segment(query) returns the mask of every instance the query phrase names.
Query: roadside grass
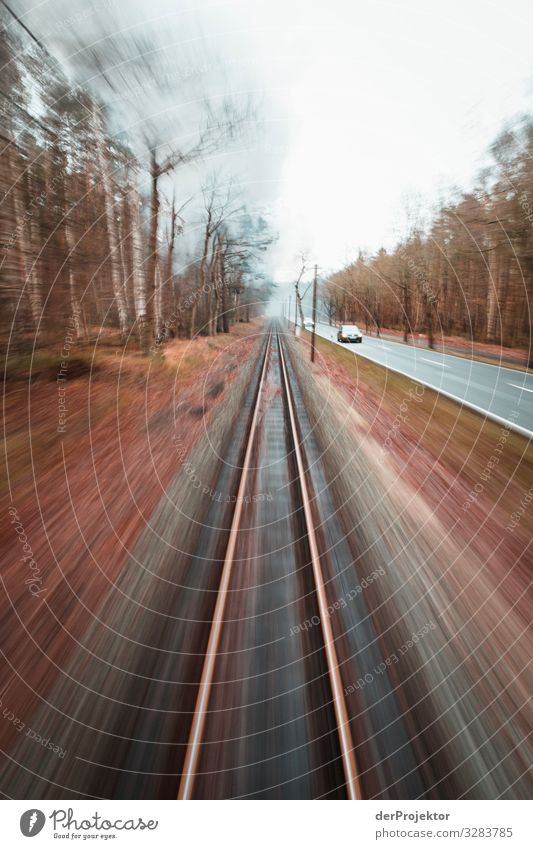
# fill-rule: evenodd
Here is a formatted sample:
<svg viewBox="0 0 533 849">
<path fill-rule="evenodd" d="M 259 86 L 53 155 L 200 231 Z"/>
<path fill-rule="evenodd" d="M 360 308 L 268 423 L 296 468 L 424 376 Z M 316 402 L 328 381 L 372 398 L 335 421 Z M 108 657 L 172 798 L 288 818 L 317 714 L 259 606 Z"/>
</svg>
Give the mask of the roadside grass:
<svg viewBox="0 0 533 849">
<path fill-rule="evenodd" d="M 408 436 L 410 441 L 440 456 L 454 475 L 461 475 L 473 488 L 478 482 L 492 456 L 500 458 L 483 481 L 483 493 L 496 503 L 506 489 L 527 491 L 531 485 L 533 476 L 533 444 L 526 437 L 499 424 L 427 387 L 423 387 L 423 395 L 415 402 L 411 400 L 391 447 L 391 453 L 400 448 L 402 438 Z M 329 377 L 359 412 L 366 407 L 359 402 L 370 402 L 369 408 L 377 409 L 379 418 L 387 417 L 392 423 L 414 387 L 423 385 L 412 379 L 396 373 L 317 336 L 316 345 L 319 355 L 314 372 L 329 373 Z M 494 450 L 500 445 L 504 449 L 494 456 Z M 373 423 L 369 420 L 369 431 L 374 430 Z"/>
</svg>

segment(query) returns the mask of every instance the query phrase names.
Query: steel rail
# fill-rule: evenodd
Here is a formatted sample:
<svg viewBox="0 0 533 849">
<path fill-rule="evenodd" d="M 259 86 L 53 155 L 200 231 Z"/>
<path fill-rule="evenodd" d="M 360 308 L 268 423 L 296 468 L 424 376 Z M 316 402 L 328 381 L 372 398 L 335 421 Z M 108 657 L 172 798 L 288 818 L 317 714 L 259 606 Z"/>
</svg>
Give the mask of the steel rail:
<svg viewBox="0 0 533 849">
<path fill-rule="evenodd" d="M 260 405 L 273 334 L 271 330 L 267 343 L 239 485 L 236 505 L 233 517 L 201 676 L 178 794 L 180 800 L 192 799 L 215 666 L 241 518 L 244 495 L 258 420 Z M 299 441 L 287 370 L 281 342 L 280 334 L 276 332 L 282 377 L 298 474 L 298 482 L 301 496 L 324 644 L 341 755 L 346 782 L 347 796 L 353 800 L 362 798 L 357 767 L 332 630 L 328 612 L 327 601 L 304 466 Z"/>
<path fill-rule="evenodd" d="M 362 799 L 361 789 L 348 716 L 330 619 L 313 518 L 303 462 L 287 370 L 280 337 L 278 332 L 278 346 L 284 387 L 288 410 L 301 495 L 316 591 L 319 613 L 336 720 L 342 760 L 346 782 L 347 796 L 352 800 Z"/>
</svg>

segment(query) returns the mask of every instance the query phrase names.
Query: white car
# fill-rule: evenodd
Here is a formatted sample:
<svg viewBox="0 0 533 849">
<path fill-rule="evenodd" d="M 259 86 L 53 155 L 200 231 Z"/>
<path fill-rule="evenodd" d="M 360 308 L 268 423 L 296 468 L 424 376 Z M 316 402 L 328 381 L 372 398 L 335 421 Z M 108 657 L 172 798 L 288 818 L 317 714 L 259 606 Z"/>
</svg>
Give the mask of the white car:
<svg viewBox="0 0 533 849">
<path fill-rule="evenodd" d="M 362 343 L 362 334 L 359 328 L 355 325 L 343 325 L 338 329 L 337 338 L 339 342 L 345 343 L 349 342 L 358 343 Z"/>
<path fill-rule="evenodd" d="M 313 319 L 309 317 L 305 317 L 304 320 L 304 328 L 308 328 L 312 329 L 314 324 Z"/>
</svg>

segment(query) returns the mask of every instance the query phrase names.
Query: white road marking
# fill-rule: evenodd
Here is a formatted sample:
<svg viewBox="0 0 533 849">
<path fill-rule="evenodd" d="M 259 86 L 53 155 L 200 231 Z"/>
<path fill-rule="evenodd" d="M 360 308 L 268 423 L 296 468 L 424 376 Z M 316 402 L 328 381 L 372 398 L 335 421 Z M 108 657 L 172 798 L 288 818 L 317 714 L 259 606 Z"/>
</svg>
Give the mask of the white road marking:
<svg viewBox="0 0 533 849">
<path fill-rule="evenodd" d="M 533 392 L 533 389 L 530 389 L 524 386 L 511 383 L 508 383 L 508 385 L 524 391 L 531 392 Z"/>
<path fill-rule="evenodd" d="M 438 366 L 442 368 L 450 368 L 450 366 L 440 363 L 434 361 L 423 357 L 419 358 L 425 362 Z"/>
</svg>

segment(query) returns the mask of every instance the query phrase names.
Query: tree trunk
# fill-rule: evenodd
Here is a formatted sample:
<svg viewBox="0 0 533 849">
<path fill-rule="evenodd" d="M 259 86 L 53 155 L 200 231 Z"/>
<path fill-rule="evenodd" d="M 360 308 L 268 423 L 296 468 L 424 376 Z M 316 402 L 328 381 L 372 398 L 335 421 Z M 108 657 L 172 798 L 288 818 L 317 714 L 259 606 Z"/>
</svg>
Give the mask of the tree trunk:
<svg viewBox="0 0 533 849">
<path fill-rule="evenodd" d="M 158 262 L 158 238 L 159 210 L 160 206 L 158 182 L 159 178 L 159 168 L 154 149 L 150 153 L 151 194 L 150 213 L 150 225 L 148 247 L 147 278 L 146 321 L 149 340 L 153 340 L 155 333 L 155 325 L 154 321 L 155 309 L 156 277 L 156 270 Z"/>
<path fill-rule="evenodd" d="M 102 121 L 96 103 L 93 108 L 93 116 L 96 132 L 96 143 L 97 155 L 103 191 L 109 247 L 109 257 L 113 295 L 117 308 L 121 337 L 126 339 L 129 328 L 129 324 L 123 285 L 121 278 L 120 260 L 115 213 L 110 174 L 106 155 Z"/>
<path fill-rule="evenodd" d="M 497 331 L 499 323 L 498 318 L 498 310 L 499 306 L 498 302 L 500 259 L 496 248 L 492 242 L 489 248 L 489 269 L 487 297 L 487 319 L 486 342 L 493 343 L 497 341 Z"/>
<path fill-rule="evenodd" d="M 162 339 L 163 324 L 162 315 L 163 293 L 163 284 L 161 278 L 159 263 L 157 263 L 155 270 L 155 286 L 154 309 L 154 328 L 155 340 L 160 343 Z"/>
<path fill-rule="evenodd" d="M 226 277 L 225 258 L 225 253 L 224 253 L 221 260 L 221 318 L 222 332 L 229 333 L 230 329 L 229 320 L 228 297 L 228 281 Z"/>
<path fill-rule="evenodd" d="M 131 260 L 134 306 L 140 347 L 143 352 L 147 353 L 150 343 L 147 319 L 147 308 L 146 283 L 143 252 L 142 247 L 142 229 L 140 217 L 140 199 L 136 189 L 131 191 L 131 210 L 130 214 L 131 224 Z"/>
<path fill-rule="evenodd" d="M 214 277 L 214 282 L 215 308 L 213 320 L 213 335 L 218 334 L 221 300 L 221 284 L 222 282 L 221 267 L 222 262 L 220 246 L 217 246 L 217 256 Z"/>
<path fill-rule="evenodd" d="M 129 190 L 129 182 L 126 176 L 126 189 L 123 196 L 121 204 L 121 212 L 118 230 L 121 264 L 124 274 L 124 288 L 127 312 L 129 316 L 135 316 L 135 310 L 133 288 L 133 273 L 131 239 L 131 232 L 132 226 L 130 209 Z"/>
<path fill-rule="evenodd" d="M 166 270 L 164 278 L 164 283 L 165 291 L 170 291 L 173 303 L 172 308 L 172 322 L 177 322 L 176 309 L 176 299 L 174 286 L 173 263 L 173 256 L 175 241 L 176 218 L 175 205 L 175 199 L 173 196 L 172 204 L 170 226 L 170 230 L 167 255 Z M 166 334 L 168 337 L 170 322 L 167 314 L 166 323 Z M 167 312 L 167 304 L 163 303 L 163 310 Z"/>
<path fill-rule="evenodd" d="M 426 327 L 428 344 L 428 349 L 434 349 L 433 322 L 433 304 L 430 298 L 426 292 L 425 297 Z"/>
<path fill-rule="evenodd" d="M 199 275 L 199 283 L 197 292 L 197 296 L 194 300 L 191 312 L 191 317 L 190 338 L 192 339 L 195 332 L 195 328 L 197 308 L 197 302 L 199 297 L 204 290 L 206 279 L 206 267 L 211 235 L 211 210 L 209 210 L 205 230 L 202 257 L 200 262 Z"/>
<path fill-rule="evenodd" d="M 15 281 L 14 293 L 16 301 L 13 305 L 17 313 L 16 331 L 23 331 L 19 336 L 18 332 L 13 336 L 14 347 L 26 347 L 26 338 L 33 330 L 33 324 L 30 318 L 30 303 L 29 298 L 23 298 L 24 289 L 28 295 L 29 279 L 27 258 L 28 254 L 19 185 L 14 181 L 11 190 L 13 201 L 13 218 L 11 222 L 14 227 L 10 242 L 14 242 L 15 261 L 14 266 L 16 270 L 12 277 L 11 287 Z M 5 198 L 2 203 L 6 204 Z"/>
<path fill-rule="evenodd" d="M 302 305 L 301 296 L 300 296 L 298 284 L 295 284 L 296 297 L 298 306 L 298 310 L 300 315 L 301 326 L 303 329 L 305 323 L 303 310 Z"/>
<path fill-rule="evenodd" d="M 209 270 L 210 291 L 208 297 L 208 332 L 210 336 L 215 336 L 217 332 L 217 327 L 219 308 L 220 260 L 220 245 L 219 238 L 216 238 L 213 246 L 212 259 Z"/>
<path fill-rule="evenodd" d="M 75 274 L 74 269 L 74 239 L 72 233 L 72 224 L 69 220 L 69 211 L 64 216 L 65 238 L 68 253 L 66 262 L 67 264 L 70 299 L 72 316 L 76 323 L 76 333 L 78 338 L 82 335 L 80 328 L 82 323 L 81 318 L 82 309 L 78 294 Z"/>
<path fill-rule="evenodd" d="M 408 280 L 404 278 L 403 289 L 403 341 L 407 344 L 410 331 L 410 293 Z"/>
<path fill-rule="evenodd" d="M 30 215 L 28 223 L 28 243 L 30 252 L 29 261 L 30 265 L 28 286 L 28 290 L 31 311 L 35 328 L 35 334 L 39 334 L 43 307 L 41 283 L 39 272 L 40 264 L 39 265 L 40 242 L 39 226 L 36 220 L 37 208 L 34 208 Z M 32 199 L 33 189 L 31 175 L 28 173 L 27 189 L 28 187 L 28 199 Z"/>
<path fill-rule="evenodd" d="M 197 308 L 196 301 L 193 301 L 191 308 L 190 316 L 189 335 L 189 339 L 193 340 L 195 331 L 196 315 Z"/>
</svg>

